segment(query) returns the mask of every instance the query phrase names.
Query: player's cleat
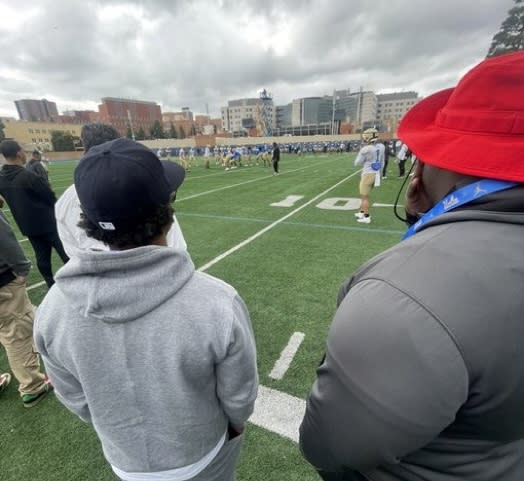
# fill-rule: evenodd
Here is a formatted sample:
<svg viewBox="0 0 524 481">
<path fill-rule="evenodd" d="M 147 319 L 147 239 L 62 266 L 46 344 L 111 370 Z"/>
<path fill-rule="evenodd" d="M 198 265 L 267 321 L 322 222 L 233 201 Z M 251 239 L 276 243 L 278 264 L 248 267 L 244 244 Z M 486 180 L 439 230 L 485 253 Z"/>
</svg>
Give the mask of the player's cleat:
<svg viewBox="0 0 524 481">
<path fill-rule="evenodd" d="M 4 391 L 10 383 L 11 381 L 11 375 L 8 373 L 2 373 L 4 374 L 0 374 L 0 392 Z"/>
<path fill-rule="evenodd" d="M 47 394 L 53 390 L 53 387 L 48 380 L 46 382 L 43 389 L 39 393 L 31 394 L 25 394 L 22 396 L 22 400 L 24 407 L 29 408 L 34 406 L 40 402 L 45 396 Z"/>
<path fill-rule="evenodd" d="M 359 213 L 354 213 L 355 218 L 360 219 L 364 217 L 364 213 L 362 212 L 357 212 Z"/>
<path fill-rule="evenodd" d="M 368 217 L 362 217 L 357 219 L 357 222 L 366 224 L 370 224 L 371 223 L 371 219 L 368 215 Z"/>
</svg>

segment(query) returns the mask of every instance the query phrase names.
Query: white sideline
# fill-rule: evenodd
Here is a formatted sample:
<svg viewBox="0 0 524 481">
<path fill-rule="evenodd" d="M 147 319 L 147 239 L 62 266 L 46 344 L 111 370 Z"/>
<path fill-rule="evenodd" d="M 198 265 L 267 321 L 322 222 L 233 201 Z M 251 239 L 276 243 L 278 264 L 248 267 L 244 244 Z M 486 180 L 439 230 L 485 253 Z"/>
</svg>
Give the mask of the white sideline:
<svg viewBox="0 0 524 481">
<path fill-rule="evenodd" d="M 198 269 L 198 271 L 205 271 L 218 262 L 248 244 L 287 219 L 328 193 L 354 176 L 360 173 L 360 169 L 343 179 L 294 210 L 253 235 L 230 249 L 219 255 Z"/>
<path fill-rule="evenodd" d="M 293 359 L 305 337 L 305 334 L 301 332 L 294 332 L 291 337 L 288 343 L 282 351 L 280 357 L 276 362 L 272 370 L 269 375 L 270 378 L 277 380 L 281 380 L 289 368 Z"/>
</svg>

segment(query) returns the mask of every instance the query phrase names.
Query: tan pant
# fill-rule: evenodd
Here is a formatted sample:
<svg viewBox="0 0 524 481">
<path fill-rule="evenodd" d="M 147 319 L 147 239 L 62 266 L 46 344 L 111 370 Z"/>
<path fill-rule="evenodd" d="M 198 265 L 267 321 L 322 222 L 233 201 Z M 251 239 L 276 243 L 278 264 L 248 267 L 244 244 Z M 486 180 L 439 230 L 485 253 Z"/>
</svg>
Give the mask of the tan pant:
<svg viewBox="0 0 524 481">
<path fill-rule="evenodd" d="M 363 174 L 360 181 L 359 188 L 359 192 L 361 196 L 368 196 L 373 188 L 375 182 L 376 174 L 372 173 L 367 173 L 369 174 Z"/>
<path fill-rule="evenodd" d="M 19 383 L 19 391 L 21 395 L 38 393 L 44 388 L 45 377 L 40 371 L 39 357 L 34 349 L 33 338 L 33 307 L 27 295 L 25 282 L 14 281 L 0 289 L 0 342 L 5 348 L 9 364 L 14 375 Z"/>
</svg>

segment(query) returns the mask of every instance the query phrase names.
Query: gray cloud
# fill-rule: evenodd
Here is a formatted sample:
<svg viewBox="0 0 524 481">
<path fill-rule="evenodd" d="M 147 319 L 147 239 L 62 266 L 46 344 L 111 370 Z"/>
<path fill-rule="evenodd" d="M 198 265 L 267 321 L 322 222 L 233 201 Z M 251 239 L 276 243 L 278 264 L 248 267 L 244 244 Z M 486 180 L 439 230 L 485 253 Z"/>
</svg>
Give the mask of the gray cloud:
<svg viewBox="0 0 524 481">
<path fill-rule="evenodd" d="M 121 96 L 159 101 L 165 110 L 189 106 L 198 113 L 208 103 L 213 114 L 230 98 L 256 95 L 263 86 L 272 91 L 277 103 L 286 103 L 297 97 L 329 93 L 335 88 L 367 88 L 376 90 L 413 89 L 425 94 L 454 84 L 464 70 L 484 57 L 494 34 L 512 4 L 512 0 L 478 0 L 472 8 L 470 2 L 419 0 L 377 0 L 373 2 L 338 0 L 167 0 L 131 1 L 29 0 L 24 6 L 28 18 L 15 28 L 0 26 L 0 114 L 15 114 L 13 99 L 24 97 L 45 97 L 58 101 L 59 109 L 93 107 L 103 96 Z M 2 3 L 12 12 L 19 14 L 20 3 L 10 0 Z"/>
</svg>

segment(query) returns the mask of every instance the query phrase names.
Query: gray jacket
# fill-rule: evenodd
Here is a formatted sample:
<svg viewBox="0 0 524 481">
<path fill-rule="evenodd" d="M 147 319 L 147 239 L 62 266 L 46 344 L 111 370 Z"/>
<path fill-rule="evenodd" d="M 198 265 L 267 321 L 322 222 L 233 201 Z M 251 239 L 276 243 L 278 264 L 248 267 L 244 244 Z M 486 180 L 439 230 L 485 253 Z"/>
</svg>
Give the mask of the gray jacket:
<svg viewBox="0 0 524 481">
<path fill-rule="evenodd" d="M 7 284 L 16 276 L 27 276 L 30 270 L 31 264 L 25 255 L 17 240 L 13 231 L 4 214 L 0 211 L 0 287 Z"/>
<path fill-rule="evenodd" d="M 326 356 L 317 373 L 318 377 L 309 396 L 306 414 L 301 427 L 300 445 L 305 457 L 321 471 L 346 473 L 335 479 L 385 481 L 522 481 L 524 477 L 524 230 L 524 189 L 518 188 L 497 197 L 512 196 L 517 203 L 502 213 L 479 206 L 439 216 L 417 234 L 367 262 L 343 288 L 339 306 L 328 335 Z"/>
<path fill-rule="evenodd" d="M 81 252 L 56 274 L 56 282 L 38 309 L 34 328 L 36 344 L 60 401 L 81 418 L 92 423 L 101 441 L 105 456 L 112 465 L 129 472 L 153 472 L 177 468 L 196 462 L 214 447 L 226 430 L 228 422 L 240 427 L 252 413 L 257 392 L 257 378 L 255 345 L 247 308 L 237 292 L 229 285 L 204 273 L 196 272 L 188 253 L 168 247 L 148 246 L 125 251 Z"/>
</svg>

